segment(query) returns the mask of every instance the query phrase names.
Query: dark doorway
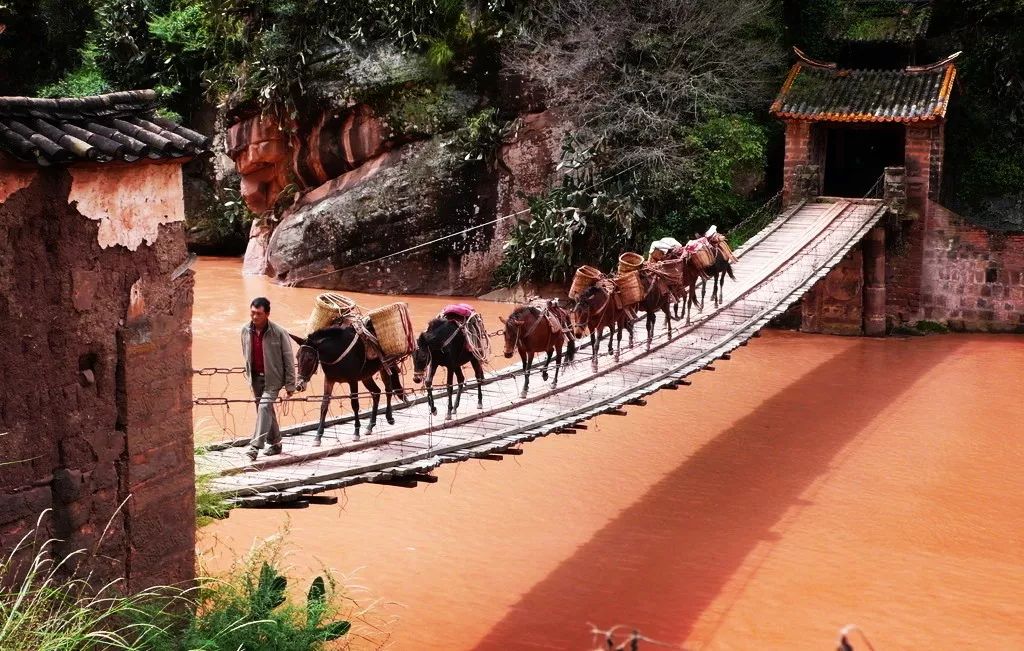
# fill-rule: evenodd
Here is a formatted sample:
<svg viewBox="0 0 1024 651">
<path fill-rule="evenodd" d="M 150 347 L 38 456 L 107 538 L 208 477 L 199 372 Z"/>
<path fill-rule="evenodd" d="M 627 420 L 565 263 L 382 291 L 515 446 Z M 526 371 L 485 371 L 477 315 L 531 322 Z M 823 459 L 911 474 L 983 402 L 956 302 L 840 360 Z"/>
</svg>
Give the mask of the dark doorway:
<svg viewBox="0 0 1024 651">
<path fill-rule="evenodd" d="M 867 193 L 881 175 L 885 166 L 904 166 L 905 129 L 899 124 L 873 124 L 861 126 L 826 126 L 826 155 L 823 193 L 828 196 L 861 197 Z"/>
</svg>

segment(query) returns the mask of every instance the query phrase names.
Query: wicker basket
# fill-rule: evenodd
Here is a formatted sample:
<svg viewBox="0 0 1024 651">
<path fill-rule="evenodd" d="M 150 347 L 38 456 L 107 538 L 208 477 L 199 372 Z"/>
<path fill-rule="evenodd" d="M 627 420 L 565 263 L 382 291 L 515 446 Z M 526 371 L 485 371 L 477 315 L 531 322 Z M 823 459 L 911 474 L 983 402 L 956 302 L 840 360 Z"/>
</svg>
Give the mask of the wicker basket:
<svg viewBox="0 0 1024 651">
<path fill-rule="evenodd" d="M 678 258 L 670 260 L 666 260 L 651 266 L 656 270 L 668 278 L 672 282 L 678 283 L 682 282 L 683 272 L 685 260 Z"/>
<path fill-rule="evenodd" d="M 619 259 L 618 270 L 619 274 L 625 273 L 638 270 L 644 264 L 644 257 L 639 254 L 631 252 L 620 254 Z"/>
<path fill-rule="evenodd" d="M 717 242 L 717 246 L 724 256 L 724 257 L 728 262 L 733 263 L 737 262 L 738 260 L 733 253 L 725 238 L 723 237 Z"/>
<path fill-rule="evenodd" d="M 630 271 L 625 273 L 621 273 L 614 278 L 613 281 L 619 294 L 621 305 L 625 306 L 635 304 L 641 302 L 644 296 L 643 288 L 640 282 L 638 271 Z"/>
<path fill-rule="evenodd" d="M 336 293 L 322 293 L 315 300 L 313 309 L 307 323 L 307 332 L 310 333 L 328 326 L 336 320 L 351 315 L 356 309 L 356 303 L 346 296 Z"/>
<path fill-rule="evenodd" d="M 390 304 L 369 312 L 368 316 L 384 356 L 389 359 L 403 357 L 411 353 L 415 348 L 415 339 L 407 305 L 404 301 Z"/>
<path fill-rule="evenodd" d="M 576 273 L 569 291 L 568 296 L 573 299 L 578 298 L 584 291 L 595 283 L 604 275 L 597 268 L 585 265 L 579 268 Z"/>
<path fill-rule="evenodd" d="M 663 250 L 658 248 L 654 248 L 651 252 L 648 259 L 652 262 L 658 262 L 662 260 L 666 257 L 667 253 Z"/>
<path fill-rule="evenodd" d="M 703 247 L 698 249 L 691 254 L 691 258 L 699 269 L 707 269 L 714 265 L 714 255 L 712 249 L 707 247 Z"/>
</svg>

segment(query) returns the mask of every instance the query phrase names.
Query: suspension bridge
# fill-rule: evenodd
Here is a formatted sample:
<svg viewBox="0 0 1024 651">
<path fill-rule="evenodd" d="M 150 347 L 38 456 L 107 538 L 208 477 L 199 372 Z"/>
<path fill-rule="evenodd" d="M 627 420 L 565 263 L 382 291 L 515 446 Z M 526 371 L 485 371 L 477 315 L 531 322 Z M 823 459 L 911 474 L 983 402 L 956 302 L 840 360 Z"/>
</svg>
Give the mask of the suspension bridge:
<svg viewBox="0 0 1024 651">
<path fill-rule="evenodd" d="M 736 281 L 727 284 L 720 306 L 709 306 L 688 327 L 674 321 L 670 336 L 659 314 L 654 337 L 648 341 L 645 329 L 638 326 L 634 343 L 609 354 L 605 350 L 578 355 L 576 361 L 562 369 L 557 386 L 541 381 L 536 369 L 529 395 L 521 398 L 522 372 L 518 363 L 489 375 L 483 382 L 484 409 L 474 409 L 475 383 L 467 382 L 468 398 L 454 419 L 446 421 L 431 415 L 422 398 L 394 409 L 395 425 L 380 424 L 374 433 L 353 441 L 349 416 L 331 420 L 322 447 L 313 446 L 316 422 L 286 429 L 285 453 L 252 463 L 244 455 L 247 438 L 210 445 L 196 460 L 197 473 L 213 475 L 208 488 L 239 506 L 300 505 L 332 499 L 317 494 L 364 482 L 409 486 L 438 480 L 430 472 L 441 464 L 475 458 L 494 459 L 522 452 L 521 444 L 541 436 L 585 430 L 585 420 L 602 413 L 622 414 L 624 405 L 643 405 L 645 396 L 662 389 L 674 390 L 689 383 L 685 378 L 728 356 L 796 301 L 843 258 L 885 214 L 887 206 L 879 199 L 820 198 L 796 205 L 774 219 L 737 250 Z"/>
</svg>

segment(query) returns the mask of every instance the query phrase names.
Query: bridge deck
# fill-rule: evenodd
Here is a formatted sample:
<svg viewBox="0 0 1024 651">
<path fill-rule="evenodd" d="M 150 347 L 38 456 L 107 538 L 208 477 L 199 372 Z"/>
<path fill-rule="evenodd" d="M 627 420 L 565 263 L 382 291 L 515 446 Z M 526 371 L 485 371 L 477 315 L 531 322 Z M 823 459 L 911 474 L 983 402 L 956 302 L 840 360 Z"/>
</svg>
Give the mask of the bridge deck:
<svg viewBox="0 0 1024 651">
<path fill-rule="evenodd" d="M 381 417 L 377 431 L 355 442 L 346 418 L 326 431 L 323 447 L 313 447 L 313 431 L 306 429 L 289 438 L 286 453 L 250 464 L 244 456 L 244 447 L 222 447 L 197 457 L 197 472 L 219 474 L 210 487 L 244 506 L 299 500 L 303 496 L 362 482 L 407 482 L 420 479 L 441 463 L 505 452 L 520 443 L 548 433 L 570 430 L 574 424 L 600 413 L 612 411 L 657 390 L 671 386 L 739 346 L 800 297 L 850 250 L 882 216 L 886 208 L 876 200 L 810 202 L 777 218 L 736 252 L 741 261 L 735 265 L 736 282 L 728 281 L 721 307 L 708 310 L 688 328 L 676 321 L 670 338 L 659 316 L 653 340 L 647 343 L 645 329 L 638 323 L 636 343 L 613 357 L 603 345 L 594 370 L 591 354 L 579 354 L 576 362 L 563 369 L 556 388 L 533 372 L 529 396 L 521 399 L 522 378 L 516 366 L 507 368 L 490 377 L 484 387 L 485 409 L 475 410 L 475 390 L 464 394 L 459 418 L 449 421 L 430 416 L 424 403 L 395 410 L 395 425 L 386 425 Z"/>
</svg>

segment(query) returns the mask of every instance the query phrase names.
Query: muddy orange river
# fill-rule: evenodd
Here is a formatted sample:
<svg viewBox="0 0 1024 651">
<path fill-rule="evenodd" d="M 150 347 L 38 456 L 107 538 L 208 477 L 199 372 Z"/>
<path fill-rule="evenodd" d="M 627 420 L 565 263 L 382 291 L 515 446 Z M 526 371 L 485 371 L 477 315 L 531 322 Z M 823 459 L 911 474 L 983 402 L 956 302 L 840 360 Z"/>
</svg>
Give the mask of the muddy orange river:
<svg viewBox="0 0 1024 651">
<path fill-rule="evenodd" d="M 411 489 L 360 485 L 339 494 L 339 504 L 296 510 L 235 510 L 228 520 L 201 529 L 199 543 L 207 568 L 216 572 L 263 539 L 284 533 L 290 574 L 302 585 L 325 566 L 343 578 L 389 632 L 388 649 L 595 649 L 591 629 L 625 625 L 658 642 L 689 649 L 834 649 L 838 630 L 849 623 L 862 627 L 875 649 L 1024 649 L 1024 338 L 1008 336 L 946 336 L 876 340 L 768 331 L 710 371 L 693 376 L 693 386 L 654 394 L 646 407 L 628 407 L 628 416 L 600 416 L 576 435 L 550 436 L 525 445 L 522 457 L 444 465 L 436 471 L 440 482 Z M 238 262 L 206 259 L 198 263 L 193 329 L 195 366 L 237 366 L 238 334 L 252 296 L 267 295 L 273 303 L 271 319 L 300 330 L 318 290 L 278 288 L 262 279 L 241 278 Z M 248 406 L 224 416 L 222 408 L 196 408 L 199 440 L 250 432 Z M 195 394 L 245 396 L 240 376 L 196 378 Z M 451 298 L 408 297 L 415 324 L 422 325 Z M 492 330 L 509 306 L 474 301 Z M 368 308 L 396 299 L 350 294 Z M 289 419 L 310 419 L 314 410 L 294 408 Z M 355 648 L 374 646 L 367 640 L 353 639 Z M 671 648 L 644 641 L 640 649 Z"/>
</svg>

